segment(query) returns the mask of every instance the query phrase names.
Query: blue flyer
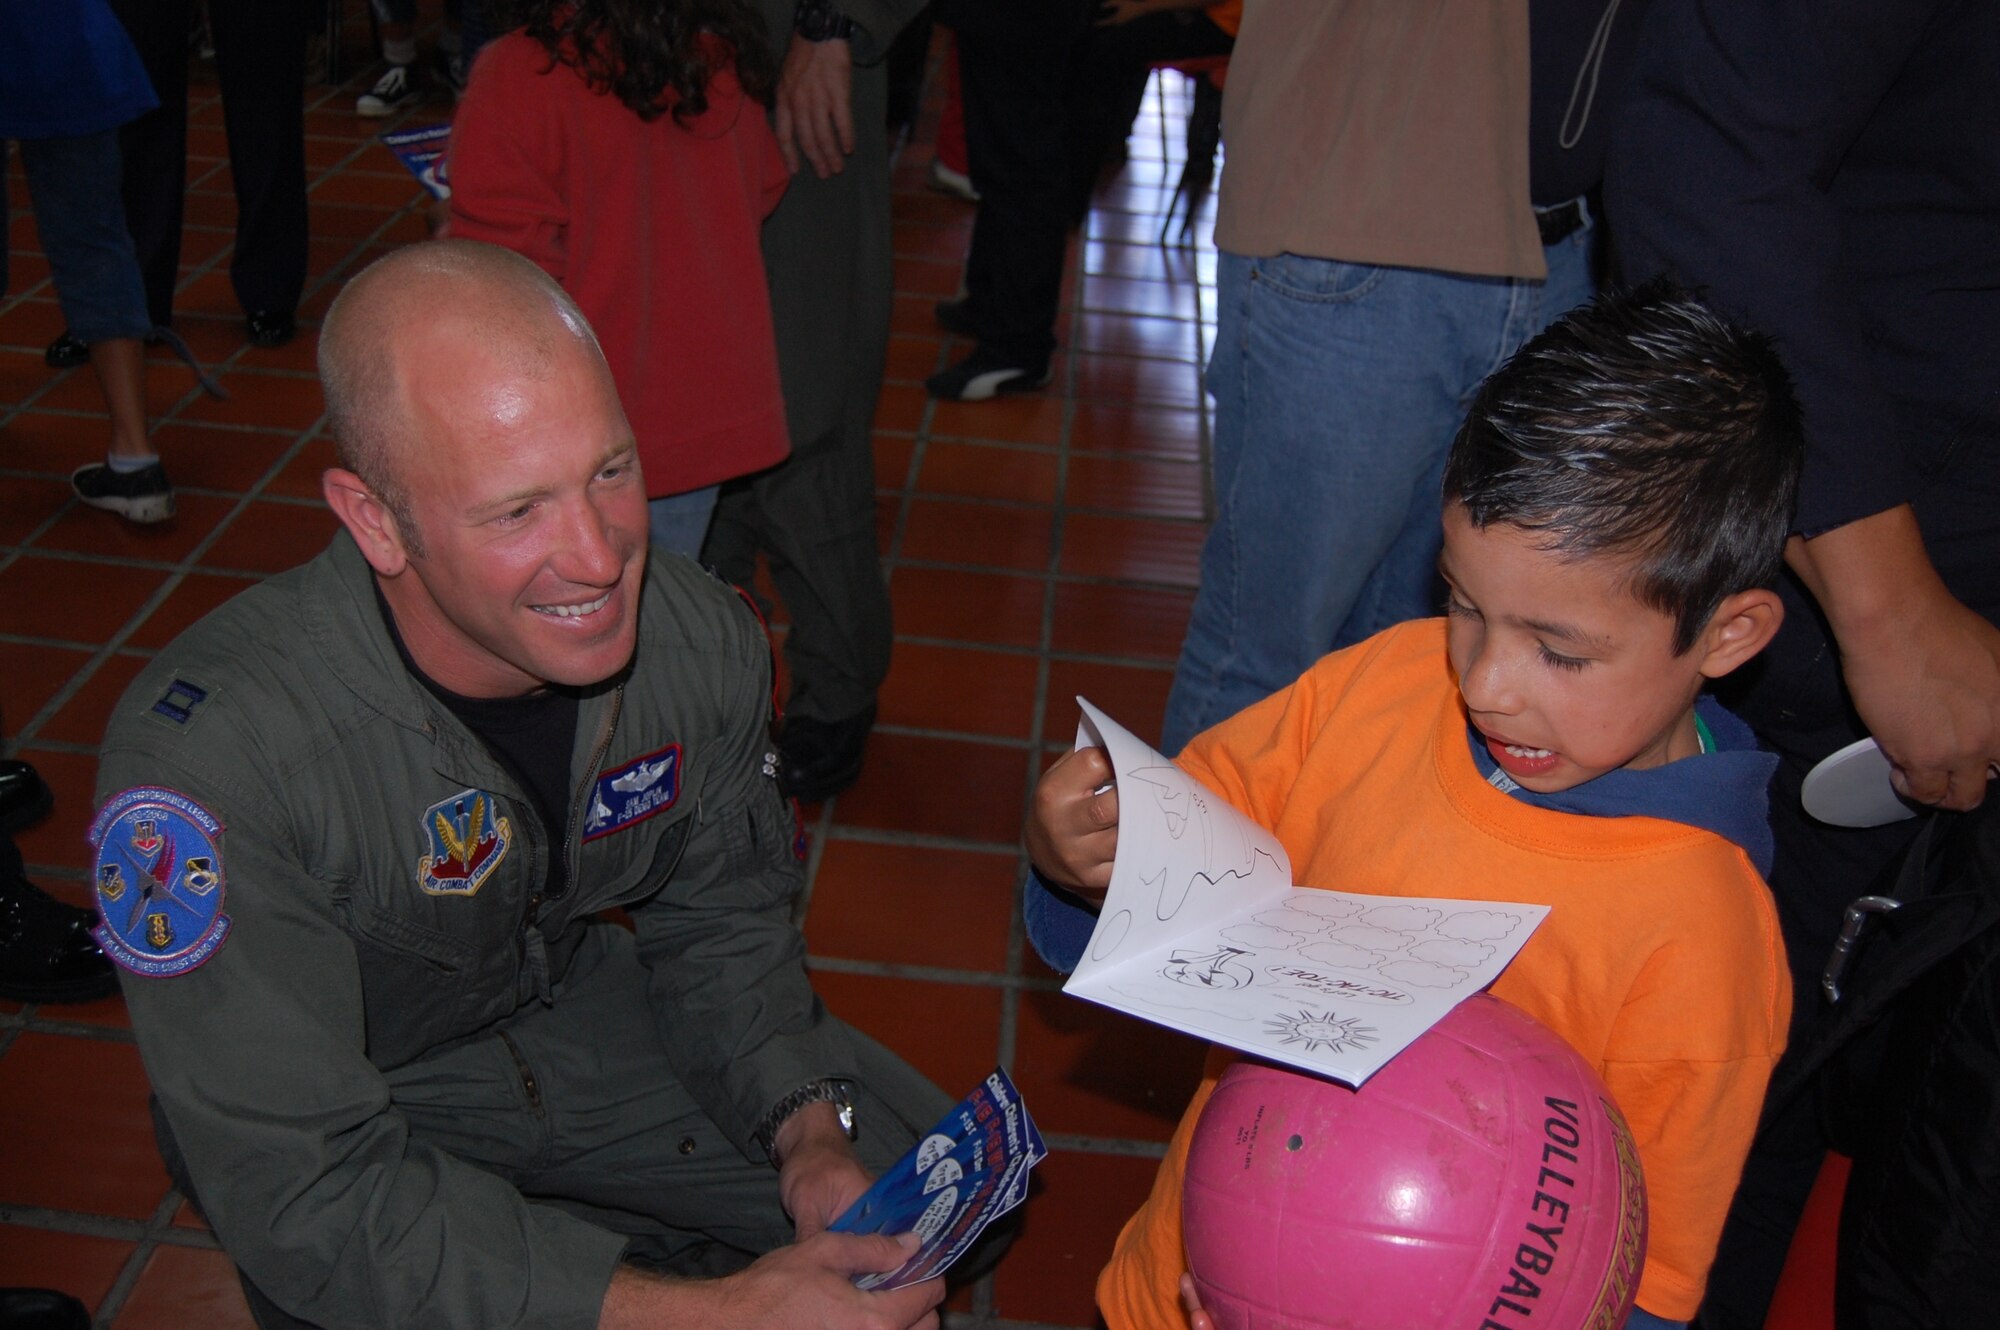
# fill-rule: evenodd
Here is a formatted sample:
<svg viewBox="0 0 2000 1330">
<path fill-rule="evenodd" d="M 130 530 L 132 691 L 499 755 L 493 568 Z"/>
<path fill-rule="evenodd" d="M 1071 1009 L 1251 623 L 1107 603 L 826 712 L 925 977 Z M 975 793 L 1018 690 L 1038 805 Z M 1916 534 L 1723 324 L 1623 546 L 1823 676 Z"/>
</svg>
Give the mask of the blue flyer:
<svg viewBox="0 0 2000 1330">
<path fill-rule="evenodd" d="M 448 176 L 448 150 L 451 126 L 447 124 L 382 133 L 377 137 L 388 146 L 435 199 L 448 200 L 450 196 Z"/>
<path fill-rule="evenodd" d="M 863 1289 L 895 1289 L 941 1274 L 973 1244 L 985 1226 L 1026 1198 L 1029 1170 L 1047 1154 L 1047 1148 L 1005 1070 L 998 1069 L 955 1107 L 830 1226 L 833 1231 L 894 1234 L 915 1230 L 923 1240 L 919 1249 L 895 1271 L 857 1276 L 854 1282 Z"/>
</svg>

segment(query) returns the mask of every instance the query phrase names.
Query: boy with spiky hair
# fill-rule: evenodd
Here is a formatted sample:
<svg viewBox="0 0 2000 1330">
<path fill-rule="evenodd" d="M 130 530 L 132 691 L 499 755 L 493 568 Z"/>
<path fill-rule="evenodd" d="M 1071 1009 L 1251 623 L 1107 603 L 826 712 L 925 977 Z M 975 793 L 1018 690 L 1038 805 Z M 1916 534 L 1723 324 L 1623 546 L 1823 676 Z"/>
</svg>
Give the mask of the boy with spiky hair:
<svg viewBox="0 0 2000 1330">
<path fill-rule="evenodd" d="M 1631 1124 L 1645 1170 L 1652 1227 L 1633 1325 L 1692 1316 L 1788 1022 L 1790 991 L 1774 912 L 1761 876 L 1771 855 L 1764 789 L 1774 762 L 1702 688 L 1752 659 L 1783 619 L 1775 592 L 1802 459 L 1800 417 L 1787 377 L 1767 340 L 1733 327 L 1679 287 L 1658 282 L 1578 309 L 1532 341 L 1483 385 L 1450 454 L 1443 491 L 1445 617 L 1397 627 L 1322 660 L 1296 683 L 1194 739 L 1177 761 L 1281 840 L 1302 883 L 1378 894 L 1472 896 L 1552 905 L 1545 923 L 1492 988 L 1566 1038 L 1598 1069 Z M 1026 834 L 1037 873 L 1027 904 L 1031 937 L 1052 964 L 1074 964 L 1108 885 L 1117 837 L 1117 797 L 1103 751 L 1085 748 L 1059 761 L 1040 781 Z M 1230 1052 L 1216 1049 L 1145 1205 L 1125 1227 L 1097 1293 L 1111 1330 L 1180 1323 L 1181 1175 L 1193 1126 Z"/>
</svg>

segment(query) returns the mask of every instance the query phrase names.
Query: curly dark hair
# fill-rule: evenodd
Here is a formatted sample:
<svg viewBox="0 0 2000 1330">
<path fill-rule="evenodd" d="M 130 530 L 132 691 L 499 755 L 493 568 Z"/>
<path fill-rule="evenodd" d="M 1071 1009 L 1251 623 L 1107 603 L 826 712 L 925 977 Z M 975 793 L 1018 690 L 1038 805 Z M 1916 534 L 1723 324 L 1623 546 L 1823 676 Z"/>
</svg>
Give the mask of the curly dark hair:
<svg viewBox="0 0 2000 1330">
<path fill-rule="evenodd" d="M 553 61 L 575 68 L 595 91 L 611 93 L 647 122 L 669 112 L 684 126 L 706 112 L 708 83 L 718 71 L 733 64 L 738 81 L 750 97 L 769 105 L 776 82 L 775 64 L 762 18 L 742 0 L 508 0 L 504 7 L 510 19 L 546 48 Z"/>
</svg>

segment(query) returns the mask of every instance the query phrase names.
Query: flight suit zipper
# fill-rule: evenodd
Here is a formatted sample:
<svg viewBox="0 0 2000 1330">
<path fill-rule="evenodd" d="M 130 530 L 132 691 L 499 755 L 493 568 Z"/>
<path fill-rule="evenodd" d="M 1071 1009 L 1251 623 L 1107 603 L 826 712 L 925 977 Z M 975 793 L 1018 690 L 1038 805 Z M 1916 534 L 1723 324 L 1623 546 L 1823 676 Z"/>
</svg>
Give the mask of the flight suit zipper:
<svg viewBox="0 0 2000 1330">
<path fill-rule="evenodd" d="M 577 847 L 576 826 L 583 813 L 585 797 L 596 780 L 599 769 L 615 733 L 622 708 L 623 684 L 614 691 L 609 709 L 585 769 L 583 778 L 573 795 L 561 850 L 563 866 L 563 895 L 567 895 L 575 880 Z M 537 922 L 539 909 L 546 899 L 541 891 L 535 891 L 529 899 L 523 923 L 524 932 Z"/>
<path fill-rule="evenodd" d="M 622 709 L 623 684 L 614 692 L 604 721 L 570 808 L 562 847 L 562 895 L 566 896 L 573 887 L 576 874 L 576 824 L 582 813 L 583 799 L 594 783 L 601 764 L 613 738 Z M 537 930 L 539 911 L 546 899 L 539 889 L 528 898 L 521 926 L 520 937 L 523 957 L 535 995 L 546 1005 L 553 1002 L 553 989 L 546 943 Z"/>
</svg>

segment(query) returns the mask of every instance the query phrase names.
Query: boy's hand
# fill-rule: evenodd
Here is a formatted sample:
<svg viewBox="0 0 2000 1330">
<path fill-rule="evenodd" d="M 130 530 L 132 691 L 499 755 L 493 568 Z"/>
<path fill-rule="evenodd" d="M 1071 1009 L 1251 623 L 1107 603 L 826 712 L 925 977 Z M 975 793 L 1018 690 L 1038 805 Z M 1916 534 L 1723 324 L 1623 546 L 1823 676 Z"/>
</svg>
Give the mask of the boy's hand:
<svg viewBox="0 0 2000 1330">
<path fill-rule="evenodd" d="M 1095 902 L 1101 902 L 1109 887 L 1117 842 L 1118 802 L 1111 764 L 1103 748 L 1076 749 L 1049 768 L 1037 784 L 1026 830 L 1026 841 L 1032 862 L 1045 879 Z"/>
<path fill-rule="evenodd" d="M 1189 1320 L 1190 1330 L 1215 1330 L 1215 1324 L 1212 1318 L 1201 1306 L 1194 1278 L 1190 1272 L 1184 1272 L 1179 1283 L 1180 1295 Z"/>
</svg>

